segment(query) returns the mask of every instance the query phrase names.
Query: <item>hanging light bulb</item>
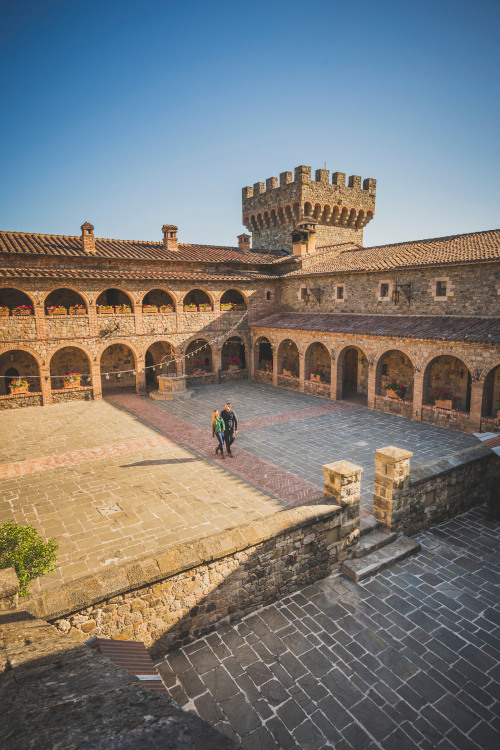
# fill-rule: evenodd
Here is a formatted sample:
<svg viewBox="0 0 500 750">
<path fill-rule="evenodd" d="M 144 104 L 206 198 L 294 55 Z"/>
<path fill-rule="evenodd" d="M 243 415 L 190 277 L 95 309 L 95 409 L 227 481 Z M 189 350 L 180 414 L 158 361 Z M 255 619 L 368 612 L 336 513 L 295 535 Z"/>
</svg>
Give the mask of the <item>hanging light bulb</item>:
<svg viewBox="0 0 500 750">
<path fill-rule="evenodd" d="M 136 374 L 136 372 L 135 368 L 132 372 L 132 373 L 135 377 Z"/>
<path fill-rule="evenodd" d="M 121 372 L 117 373 L 117 377 L 120 378 L 121 377 L 121 373 L 119 373 Z"/>
<path fill-rule="evenodd" d="M 109 380 L 110 378 L 109 377 L 109 373 L 106 373 L 106 379 Z"/>
</svg>

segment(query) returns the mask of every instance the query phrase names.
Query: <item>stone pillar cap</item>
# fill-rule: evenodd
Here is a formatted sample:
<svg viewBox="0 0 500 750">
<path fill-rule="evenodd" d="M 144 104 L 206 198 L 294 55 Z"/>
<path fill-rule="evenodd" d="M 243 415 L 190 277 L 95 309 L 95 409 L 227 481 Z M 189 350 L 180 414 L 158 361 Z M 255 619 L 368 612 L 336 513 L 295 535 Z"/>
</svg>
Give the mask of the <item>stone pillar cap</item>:
<svg viewBox="0 0 500 750">
<path fill-rule="evenodd" d="M 333 462 L 329 464 L 323 465 L 322 469 L 329 471 L 348 476 L 363 472 L 363 468 L 347 460 L 338 460 L 340 461 Z"/>
<path fill-rule="evenodd" d="M 394 461 L 398 461 L 408 459 L 412 457 L 413 453 L 409 451 L 393 446 L 388 446 L 375 450 L 375 457 L 382 457 L 386 459 L 391 459 Z"/>
</svg>

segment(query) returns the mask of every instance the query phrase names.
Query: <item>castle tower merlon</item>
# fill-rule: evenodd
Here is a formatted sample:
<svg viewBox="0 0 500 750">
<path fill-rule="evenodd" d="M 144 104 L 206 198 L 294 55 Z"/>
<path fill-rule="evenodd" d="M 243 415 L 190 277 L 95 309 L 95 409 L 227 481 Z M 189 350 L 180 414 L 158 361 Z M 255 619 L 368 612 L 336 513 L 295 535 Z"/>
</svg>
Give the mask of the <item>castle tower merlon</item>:
<svg viewBox="0 0 500 750">
<path fill-rule="evenodd" d="M 311 183 L 311 166 L 299 165 L 301 166 L 296 167 L 294 171 L 294 182 L 299 183 Z"/>
<path fill-rule="evenodd" d="M 325 169 L 317 169 L 315 172 L 315 180 L 316 182 L 327 183 L 329 182 L 329 170 Z"/>
<path fill-rule="evenodd" d="M 332 173 L 332 184 L 340 187 L 345 188 L 346 174 L 347 173 L 339 172 L 336 172 Z"/>
<path fill-rule="evenodd" d="M 280 173 L 279 183 L 280 181 L 280 187 L 290 184 L 293 182 L 293 177 L 292 172 L 287 171 Z"/>
<path fill-rule="evenodd" d="M 350 175 L 348 181 L 348 187 L 353 188 L 360 190 L 361 190 L 361 176 L 355 175 Z"/>
<path fill-rule="evenodd" d="M 274 189 L 278 187 L 278 178 L 274 177 L 272 177 L 266 179 L 266 191 Z"/>
<path fill-rule="evenodd" d="M 253 191 L 254 195 L 258 195 L 264 193 L 265 191 L 265 187 L 264 182 L 258 182 L 253 184 Z"/>
<path fill-rule="evenodd" d="M 375 196 L 376 192 L 376 179 L 370 178 L 366 178 L 363 182 L 363 190 L 364 190 L 368 191 L 371 195 Z"/>
</svg>

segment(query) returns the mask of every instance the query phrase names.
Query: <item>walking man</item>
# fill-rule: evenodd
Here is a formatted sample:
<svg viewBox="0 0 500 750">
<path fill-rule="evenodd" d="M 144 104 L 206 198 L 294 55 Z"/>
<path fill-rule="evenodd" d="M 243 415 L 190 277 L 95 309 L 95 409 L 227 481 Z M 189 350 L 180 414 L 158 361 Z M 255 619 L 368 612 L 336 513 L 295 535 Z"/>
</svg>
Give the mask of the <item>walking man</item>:
<svg viewBox="0 0 500 750">
<path fill-rule="evenodd" d="M 232 458 L 231 446 L 237 433 L 237 419 L 235 413 L 231 410 L 231 405 L 228 401 L 225 405 L 225 409 L 220 414 L 225 426 L 224 436 L 224 440 L 226 447 L 227 455 Z"/>
</svg>

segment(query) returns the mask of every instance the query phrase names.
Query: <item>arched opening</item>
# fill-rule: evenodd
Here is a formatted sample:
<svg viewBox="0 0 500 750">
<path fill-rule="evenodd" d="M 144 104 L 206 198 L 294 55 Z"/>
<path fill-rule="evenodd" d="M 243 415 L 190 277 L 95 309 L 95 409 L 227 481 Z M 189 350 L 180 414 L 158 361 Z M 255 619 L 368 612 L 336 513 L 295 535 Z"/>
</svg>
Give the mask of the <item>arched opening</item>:
<svg viewBox="0 0 500 750">
<path fill-rule="evenodd" d="M 315 342 L 307 348 L 305 359 L 305 379 L 328 384 L 331 382 L 331 373 L 330 356 L 328 350 L 325 345 L 319 342 Z"/>
<path fill-rule="evenodd" d="M 257 369 L 266 372 L 273 372 L 273 349 L 271 343 L 266 337 L 261 337 L 255 343 Z"/>
<path fill-rule="evenodd" d="M 173 346 L 168 341 L 157 341 L 150 346 L 146 352 L 145 356 L 146 374 L 146 385 L 152 388 L 158 388 L 158 375 L 177 375 L 177 364 L 174 360 L 175 354 Z"/>
<path fill-rule="evenodd" d="M 238 290 L 232 289 L 225 291 L 221 297 L 220 306 L 221 311 L 244 311 L 247 307 L 244 297 Z"/>
<path fill-rule="evenodd" d="M 11 394 L 12 390 L 10 385 L 12 380 L 20 380 L 27 381 L 29 392 L 41 392 L 38 363 L 35 358 L 30 353 L 20 350 L 11 350 L 0 355 L 0 395 L 7 395 Z"/>
<path fill-rule="evenodd" d="M 136 386 L 136 360 L 133 351 L 126 344 L 116 343 L 107 347 L 101 354 L 100 363 L 102 390 L 108 390 L 114 388 L 128 388 Z"/>
<path fill-rule="evenodd" d="M 84 298 L 79 294 L 73 290 L 65 288 L 60 288 L 49 293 L 46 298 L 44 303 L 46 315 L 59 314 L 64 314 L 68 313 L 74 315 L 83 314 L 87 314 L 87 307 Z"/>
<path fill-rule="evenodd" d="M 398 350 L 392 350 L 387 352 L 379 358 L 376 371 L 376 394 L 384 396 L 387 395 L 387 390 L 392 391 L 399 397 L 407 401 L 413 401 L 413 393 L 414 371 L 412 363 L 408 356 Z"/>
<path fill-rule="evenodd" d="M 468 368 L 460 359 L 449 355 L 441 355 L 432 360 L 425 369 L 423 387 L 423 404 L 434 404 L 438 395 L 443 401 L 452 401 L 452 408 L 461 411 L 468 412 L 470 408 L 471 378 Z"/>
<path fill-rule="evenodd" d="M 366 397 L 368 392 L 368 362 L 365 354 L 360 348 L 352 346 L 344 349 L 339 358 L 337 379 L 341 387 L 340 398 Z"/>
<path fill-rule="evenodd" d="M 131 297 L 121 290 L 114 288 L 109 288 L 100 293 L 96 301 L 97 309 L 98 313 L 106 312 L 108 308 L 115 308 L 122 309 L 130 308 L 131 313 L 133 310 L 133 305 Z"/>
<path fill-rule="evenodd" d="M 485 379 L 483 390 L 482 405 L 482 416 L 485 417 L 496 418 L 498 410 L 500 412 L 500 365 L 496 365 L 488 374 Z"/>
<path fill-rule="evenodd" d="M 69 346 L 60 349 L 53 354 L 50 362 L 51 390 L 59 390 L 65 388 L 69 388 L 87 386 L 91 384 L 90 376 L 91 370 L 90 362 L 86 353 L 77 347 Z"/>
<path fill-rule="evenodd" d="M 213 310 L 210 298 L 206 292 L 200 289 L 193 289 L 185 295 L 183 303 L 184 311 L 191 311 L 193 312 L 200 311 L 204 312 Z"/>
<path fill-rule="evenodd" d="M 21 315 L 32 315 L 34 311 L 33 308 L 33 302 L 27 294 L 15 288 L 0 288 L 0 314 L 2 317 L 6 317 L 10 315 L 16 316 Z"/>
<path fill-rule="evenodd" d="M 197 339 L 188 345 L 185 352 L 185 371 L 187 375 L 201 375 L 213 372 L 213 366 L 212 351 L 211 347 L 205 339 Z"/>
<path fill-rule="evenodd" d="M 287 377 L 299 378 L 299 361 L 300 363 L 299 352 L 297 346 L 293 341 L 286 339 L 280 343 L 278 350 L 277 357 L 278 374 Z"/>
<path fill-rule="evenodd" d="M 246 361 L 245 346 L 243 341 L 240 337 L 234 336 L 225 341 L 222 347 L 221 354 L 221 358 L 222 370 L 238 370 L 246 368 Z"/>
<path fill-rule="evenodd" d="M 143 313 L 155 313 L 159 312 L 162 313 L 175 312 L 175 303 L 173 297 L 167 292 L 161 289 L 153 289 L 146 293 L 142 301 L 142 309 Z"/>
</svg>

